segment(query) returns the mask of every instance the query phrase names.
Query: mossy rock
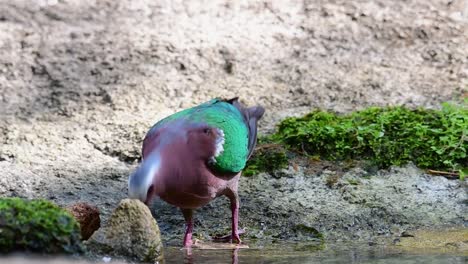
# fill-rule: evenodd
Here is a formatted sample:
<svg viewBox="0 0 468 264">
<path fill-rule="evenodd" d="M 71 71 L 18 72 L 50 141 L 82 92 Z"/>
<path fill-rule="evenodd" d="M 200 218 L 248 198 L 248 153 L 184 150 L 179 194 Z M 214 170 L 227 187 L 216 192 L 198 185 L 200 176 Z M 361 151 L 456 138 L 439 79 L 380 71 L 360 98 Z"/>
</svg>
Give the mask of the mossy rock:
<svg viewBox="0 0 468 264">
<path fill-rule="evenodd" d="M 8 253 L 18 251 L 25 251 L 37 253 L 61 253 L 70 254 L 83 252 L 84 248 L 81 243 L 81 238 L 79 225 L 70 213 L 60 208 L 56 205 L 46 200 L 25 200 L 18 198 L 0 198 L 0 253 Z"/>
<path fill-rule="evenodd" d="M 387 168 L 393 165 L 399 166 L 412 162 L 421 168 L 457 171 L 464 172 L 468 167 L 468 100 L 458 104 L 443 103 L 440 110 L 424 109 L 412 109 L 401 106 L 389 107 L 370 107 L 363 110 L 349 113 L 344 115 L 322 110 L 316 110 L 302 117 L 293 117 L 285 119 L 279 124 L 277 133 L 269 136 L 278 143 L 285 145 L 288 150 L 310 155 L 316 155 L 326 160 L 345 160 L 364 159 L 369 160 L 379 168 Z"/>
<path fill-rule="evenodd" d="M 126 257 L 138 262 L 148 263 L 162 262 L 164 258 L 163 253 L 163 246 L 158 225 L 149 208 L 143 203 L 135 199 L 123 199 L 113 212 L 105 225 L 97 230 L 85 243 L 89 251 L 102 254 L 111 254 L 114 256 Z"/>
</svg>

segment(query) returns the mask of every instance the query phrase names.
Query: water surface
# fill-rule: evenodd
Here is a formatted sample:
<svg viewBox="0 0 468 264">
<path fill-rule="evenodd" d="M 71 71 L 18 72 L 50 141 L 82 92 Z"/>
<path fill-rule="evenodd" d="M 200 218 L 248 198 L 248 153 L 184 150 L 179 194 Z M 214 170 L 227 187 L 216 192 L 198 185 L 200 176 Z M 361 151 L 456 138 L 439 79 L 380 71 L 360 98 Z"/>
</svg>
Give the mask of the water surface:
<svg viewBox="0 0 468 264">
<path fill-rule="evenodd" d="M 413 249 L 391 246 L 375 245 L 371 246 L 366 244 L 342 245 L 335 244 L 319 247 L 315 244 L 301 244 L 283 243 L 263 247 L 257 246 L 249 248 L 225 249 L 193 249 L 189 251 L 176 247 L 164 247 L 165 264 L 180 263 L 193 264 L 197 263 L 210 264 L 258 264 L 271 264 L 322 263 L 344 263 L 348 264 L 359 263 L 371 263 L 382 264 L 397 263 L 408 264 L 412 263 L 463 264 L 468 263 L 468 251 L 437 248 Z M 68 264 L 75 263 L 122 263 L 127 264 L 135 262 L 101 256 L 86 260 L 81 258 L 58 258 L 26 257 L 22 254 L 8 257 L 0 257 L 0 264 L 39 263 L 48 263 L 55 264 L 64 263 Z"/>
<path fill-rule="evenodd" d="M 244 263 L 248 264 L 261 263 L 266 264 L 275 263 L 279 264 L 304 263 L 377 263 L 381 264 L 392 263 L 432 263 L 449 264 L 468 263 L 468 251 L 463 251 L 432 249 L 419 249 L 409 250 L 397 247 L 360 245 L 337 245 L 325 246 L 321 249 L 308 248 L 308 245 L 288 244 L 282 244 L 275 247 L 256 248 L 244 249 L 202 250 L 194 249 L 190 252 L 173 247 L 165 249 L 165 257 L 166 263 L 204 263 L 208 264 L 229 263 Z"/>
</svg>

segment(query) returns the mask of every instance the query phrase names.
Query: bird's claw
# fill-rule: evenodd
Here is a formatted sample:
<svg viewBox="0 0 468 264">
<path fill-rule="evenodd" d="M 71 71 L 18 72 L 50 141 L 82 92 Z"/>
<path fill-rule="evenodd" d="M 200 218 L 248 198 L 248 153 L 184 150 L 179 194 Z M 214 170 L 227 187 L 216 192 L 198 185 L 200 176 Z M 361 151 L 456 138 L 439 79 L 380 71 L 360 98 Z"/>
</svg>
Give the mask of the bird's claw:
<svg viewBox="0 0 468 264">
<path fill-rule="evenodd" d="M 234 234 L 236 235 L 232 235 L 231 238 L 232 242 L 235 242 L 237 244 L 241 244 L 241 240 L 239 236 L 239 234 Z"/>
</svg>

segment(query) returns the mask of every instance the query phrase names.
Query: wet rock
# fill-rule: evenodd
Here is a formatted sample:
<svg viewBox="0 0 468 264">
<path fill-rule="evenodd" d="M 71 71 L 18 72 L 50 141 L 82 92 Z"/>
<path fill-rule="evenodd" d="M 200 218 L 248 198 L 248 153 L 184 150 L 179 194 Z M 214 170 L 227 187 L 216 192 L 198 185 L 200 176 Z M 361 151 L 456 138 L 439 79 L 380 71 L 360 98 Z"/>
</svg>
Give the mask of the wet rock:
<svg viewBox="0 0 468 264">
<path fill-rule="evenodd" d="M 279 178 L 293 178 L 298 175 L 298 172 L 291 166 L 290 166 L 287 168 L 281 169 L 273 172 L 272 171 L 271 176 L 278 179 Z"/>
<path fill-rule="evenodd" d="M 120 203 L 111 216 L 106 225 L 93 234 L 87 242 L 88 249 L 94 252 L 129 257 L 140 262 L 153 262 L 162 260 L 163 254 L 159 228 L 156 222 L 147 206 L 138 200 L 124 199 Z"/>
<path fill-rule="evenodd" d="M 95 206 L 86 203 L 80 202 L 71 205 L 66 208 L 69 212 L 73 215 L 80 225 L 82 239 L 85 240 L 89 239 L 94 232 L 99 229 L 100 225 L 100 214 L 99 209 Z"/>
<path fill-rule="evenodd" d="M 407 231 L 403 231 L 405 232 L 402 232 L 401 237 L 413 237 L 415 236 L 411 233 Z"/>
</svg>

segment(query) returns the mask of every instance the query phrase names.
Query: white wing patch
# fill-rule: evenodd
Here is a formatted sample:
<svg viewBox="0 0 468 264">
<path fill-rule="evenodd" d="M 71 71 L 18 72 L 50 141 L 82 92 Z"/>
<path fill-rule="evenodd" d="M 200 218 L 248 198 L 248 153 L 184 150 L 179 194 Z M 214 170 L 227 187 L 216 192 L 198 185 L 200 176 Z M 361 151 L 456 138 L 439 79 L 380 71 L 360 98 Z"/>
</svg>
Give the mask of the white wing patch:
<svg viewBox="0 0 468 264">
<path fill-rule="evenodd" d="M 209 163 L 211 164 L 215 164 L 217 162 L 216 159 L 224 150 L 225 136 L 223 130 L 219 129 L 216 129 L 218 136 L 216 137 L 215 146 L 215 152 L 214 156 L 209 159 Z"/>
<path fill-rule="evenodd" d="M 216 139 L 215 157 L 218 157 L 224 150 L 224 146 L 223 148 L 225 141 L 224 134 L 223 130 L 219 129 L 217 129 L 218 135 Z"/>
</svg>

